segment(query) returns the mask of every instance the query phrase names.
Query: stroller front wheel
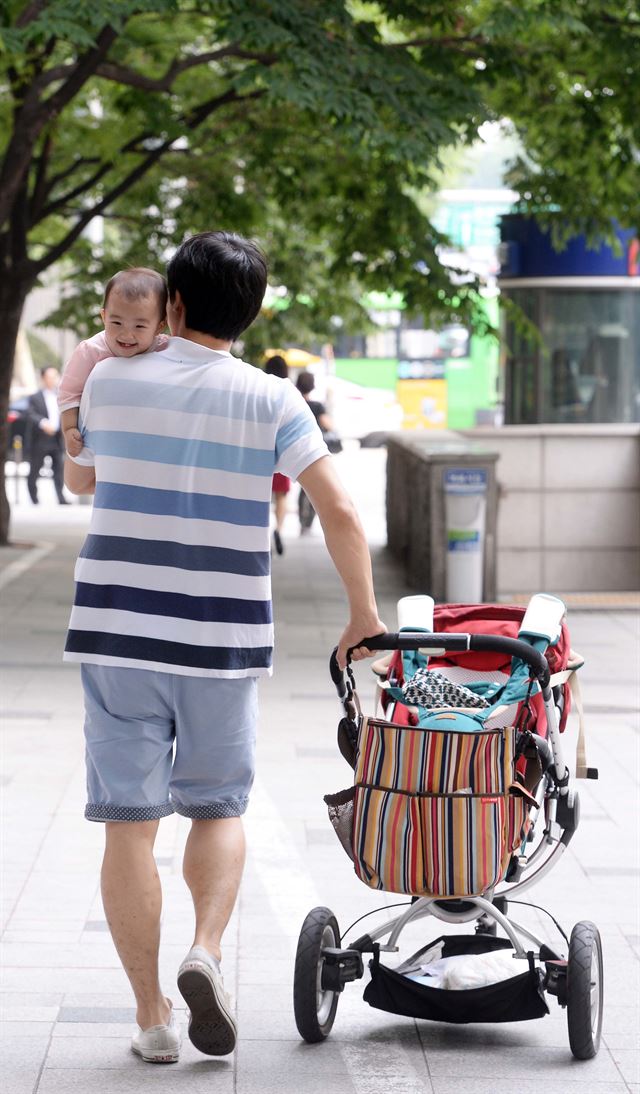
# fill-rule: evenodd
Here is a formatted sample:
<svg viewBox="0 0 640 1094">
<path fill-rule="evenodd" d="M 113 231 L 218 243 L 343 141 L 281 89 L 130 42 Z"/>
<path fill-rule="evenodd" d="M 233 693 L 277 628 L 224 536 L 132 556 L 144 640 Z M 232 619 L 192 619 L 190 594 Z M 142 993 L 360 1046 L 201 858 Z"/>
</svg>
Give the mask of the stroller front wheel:
<svg viewBox="0 0 640 1094">
<path fill-rule="evenodd" d="M 303 923 L 299 938 L 296 956 L 294 978 L 294 1016 L 299 1033 L 307 1043 L 318 1043 L 328 1036 L 333 1026 L 339 998 L 339 992 L 324 989 L 322 985 L 322 975 L 324 964 L 323 952 L 325 948 L 340 948 L 340 935 L 337 921 L 331 910 L 325 907 L 316 907 L 308 914 Z"/>
<path fill-rule="evenodd" d="M 603 1013 L 603 964 L 601 940 L 597 927 L 589 921 L 579 921 L 571 931 L 567 970 L 567 1015 L 569 1039 L 572 1053 L 578 1059 L 584 1060 L 593 1058 L 599 1050 Z"/>
</svg>

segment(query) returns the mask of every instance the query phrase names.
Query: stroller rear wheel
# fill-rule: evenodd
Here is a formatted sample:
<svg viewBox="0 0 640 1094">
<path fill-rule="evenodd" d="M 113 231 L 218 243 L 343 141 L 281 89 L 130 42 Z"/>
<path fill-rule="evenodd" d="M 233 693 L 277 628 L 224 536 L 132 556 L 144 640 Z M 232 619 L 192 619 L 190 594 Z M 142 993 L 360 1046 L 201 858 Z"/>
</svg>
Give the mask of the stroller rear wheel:
<svg viewBox="0 0 640 1094">
<path fill-rule="evenodd" d="M 294 1011 L 297 1028 L 303 1039 L 309 1043 L 316 1043 L 325 1039 L 332 1029 L 338 1004 L 339 992 L 322 988 L 322 975 L 324 964 L 323 949 L 340 947 L 340 935 L 337 921 L 332 911 L 326 907 L 316 907 L 308 914 L 303 923 L 299 938 L 296 956 L 294 978 Z"/>
<path fill-rule="evenodd" d="M 602 1022 L 603 982 L 603 965 L 601 939 L 597 927 L 590 921 L 579 921 L 571 932 L 567 970 L 567 1013 L 569 1040 L 572 1053 L 578 1059 L 586 1060 L 594 1057 L 599 1050 Z"/>
</svg>

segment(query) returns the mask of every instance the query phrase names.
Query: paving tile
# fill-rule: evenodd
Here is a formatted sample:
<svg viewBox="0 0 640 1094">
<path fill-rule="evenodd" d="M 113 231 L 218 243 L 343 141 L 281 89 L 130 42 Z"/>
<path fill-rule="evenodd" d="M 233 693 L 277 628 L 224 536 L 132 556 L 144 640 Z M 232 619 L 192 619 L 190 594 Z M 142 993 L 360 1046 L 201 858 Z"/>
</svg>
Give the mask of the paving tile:
<svg viewBox="0 0 640 1094">
<path fill-rule="evenodd" d="M 161 1068 L 138 1061 L 131 1053 L 125 1067 L 118 1069 L 45 1069 L 38 1087 L 38 1094 L 115 1094 L 137 1094 L 141 1091 L 152 1091 L 156 1094 L 160 1090 L 165 1094 L 234 1094 L 233 1072 L 226 1064 L 205 1060 L 202 1065 L 195 1063 L 186 1066 L 182 1062 Z"/>
<path fill-rule="evenodd" d="M 60 1009 L 58 1023 L 114 1023 L 118 1022 L 125 1023 L 135 1022 L 136 1011 L 135 1006 L 125 1007 L 105 1007 L 97 1006 L 77 1007 L 64 1005 Z"/>
<path fill-rule="evenodd" d="M 3 969 L 3 984 L 7 991 L 23 991 L 46 992 L 60 989 L 64 992 L 77 991 L 83 992 L 96 991 L 96 970 L 91 968 L 26 968 L 15 967 Z M 124 971 L 114 968 L 101 968 L 100 973 L 100 992 L 128 991 L 129 987 Z"/>
<path fill-rule="evenodd" d="M 627 1083 L 640 1084 L 640 1050 L 636 1047 L 638 1039 L 636 1030 L 636 1045 L 631 1041 L 628 1047 L 623 1049 L 616 1047 L 611 1049 L 611 1055 L 622 1076 Z"/>
<path fill-rule="evenodd" d="M 292 1004 L 293 985 L 275 984 L 267 989 L 265 985 L 244 983 L 238 989 L 237 998 L 238 1004 L 250 1009 L 258 1010 L 290 1008 Z"/>
<path fill-rule="evenodd" d="M 58 1011 L 58 1007 L 16 1007 L 6 1008 L 0 1011 L 0 1023 L 17 1024 L 15 1023 L 42 1024 L 50 1024 L 55 1022 L 57 1017 Z"/>
<path fill-rule="evenodd" d="M 132 1054 L 130 1047 L 133 1023 L 122 1025 L 120 1038 L 95 1036 L 86 1039 L 53 1037 L 47 1056 L 46 1063 L 47 1069 L 76 1069 L 81 1068 L 89 1070 L 117 1069 L 134 1065 L 144 1067 L 144 1062 Z"/>
<path fill-rule="evenodd" d="M 315 1086 L 321 1076 L 325 1083 L 324 1090 L 340 1090 L 348 1094 L 355 1089 L 339 1045 L 329 1040 L 321 1045 L 310 1046 L 299 1041 L 295 1043 L 287 1041 L 239 1041 L 236 1052 L 237 1086 L 238 1091 L 269 1092 L 277 1090 L 280 1083 L 283 1094 L 320 1091 L 320 1086 Z"/>
<path fill-rule="evenodd" d="M 499 1085 L 494 1078 L 473 1078 L 465 1077 L 463 1081 L 456 1077 L 444 1077 L 436 1076 L 432 1078 L 433 1094 L 541 1094 L 541 1090 L 546 1094 L 628 1094 L 630 1088 L 623 1082 L 597 1082 L 591 1077 L 587 1078 L 576 1065 L 575 1073 L 568 1073 L 563 1082 L 547 1081 L 545 1078 L 543 1087 L 538 1077 L 531 1077 L 512 1079 L 500 1078 Z"/>
<path fill-rule="evenodd" d="M 60 1021 L 55 1024 L 52 1034 L 54 1039 L 81 1038 L 89 1039 L 114 1037 L 121 1038 L 126 1037 L 135 1027 L 135 1009 L 131 1008 L 127 1013 L 133 1016 L 123 1020 L 118 1019 L 113 1021 L 106 1017 L 104 1021 Z"/>
<path fill-rule="evenodd" d="M 71 944 L 75 945 L 79 940 L 81 931 L 69 930 L 52 931 L 43 924 L 41 930 L 16 928 L 8 927 L 3 933 L 3 943 L 38 944 L 45 943 L 53 948 L 58 945 L 63 946 Z"/>
<path fill-rule="evenodd" d="M 13 1023 L 4 1023 L 2 1031 L 1 1056 L 4 1070 L 9 1074 L 15 1069 L 24 1070 L 32 1068 L 39 1068 L 45 1059 L 49 1043 L 49 1034 L 47 1029 L 33 1033 L 32 1035 L 16 1034 L 13 1029 L 7 1029 Z"/>
<path fill-rule="evenodd" d="M 22 1067 L 19 1065 L 12 1067 L 5 1065 L 3 1068 L 3 1084 L 2 1086 L 3 1094 L 33 1094 L 34 1089 L 37 1082 L 40 1071 L 40 1065 L 35 1065 L 31 1067 Z"/>
<path fill-rule="evenodd" d="M 396 1031 L 393 1039 L 378 1034 L 353 1039 L 348 1043 L 342 1043 L 342 1054 L 348 1069 L 355 1090 L 364 1094 L 422 1094 L 433 1090 L 431 1077 L 415 1031 L 408 1026 Z"/>
<path fill-rule="evenodd" d="M 234 1094 L 359 1094 L 359 1090 L 366 1091 L 366 1087 L 356 1087 L 346 1074 L 337 1079 L 322 1072 L 316 1075 L 305 1075 L 302 1082 L 298 1073 L 294 1072 L 284 1072 L 280 1075 L 265 1075 L 257 1079 L 255 1075 L 238 1075 L 234 1088 Z M 431 1087 L 422 1090 L 419 1094 L 431 1094 Z M 406 1094 L 403 1090 L 400 1094 Z"/>
<path fill-rule="evenodd" d="M 0 994 L 0 1020 L 50 1021 L 55 1019 L 58 1013 L 62 996 L 21 993 L 5 993 Z"/>
<path fill-rule="evenodd" d="M 470 1078 L 492 1077 L 498 1087 L 504 1078 L 509 1080 L 524 1078 L 535 1074 L 543 1088 L 548 1081 L 562 1081 L 569 1075 L 574 1074 L 578 1065 L 584 1073 L 583 1082 L 615 1083 L 620 1081 L 621 1075 L 606 1048 L 602 1048 L 597 1057 L 590 1061 L 578 1062 L 572 1056 L 567 1042 L 566 1048 L 548 1046 L 541 1053 L 540 1046 L 531 1047 L 485 1044 L 481 1034 L 474 1035 L 467 1032 L 461 1036 L 459 1043 L 454 1048 L 450 1041 L 445 1045 L 441 1042 L 423 1043 L 430 1074 L 433 1078 L 455 1073 L 460 1081 Z"/>
<path fill-rule="evenodd" d="M 238 980 L 241 985 L 263 985 L 267 987 L 274 985 L 286 985 L 292 991 L 294 966 L 294 959 L 285 960 L 279 956 L 272 958 L 240 958 L 238 964 Z"/>
<path fill-rule="evenodd" d="M 47 941 L 29 943 L 6 943 L 0 946 L 0 956 L 3 968 L 19 967 L 24 968 L 43 968 L 52 969 L 61 967 L 68 968 L 121 968 L 116 950 L 110 939 L 102 939 L 99 944 L 52 944 Z"/>
</svg>

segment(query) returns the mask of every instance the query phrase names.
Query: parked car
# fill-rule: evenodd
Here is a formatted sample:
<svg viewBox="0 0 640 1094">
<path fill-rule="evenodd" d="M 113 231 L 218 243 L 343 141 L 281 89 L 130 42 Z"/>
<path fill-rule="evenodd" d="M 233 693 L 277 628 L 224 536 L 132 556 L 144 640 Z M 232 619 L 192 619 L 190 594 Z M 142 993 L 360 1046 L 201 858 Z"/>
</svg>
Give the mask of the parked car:
<svg viewBox="0 0 640 1094">
<path fill-rule="evenodd" d="M 27 415 L 28 401 L 28 396 L 22 396 L 10 402 L 7 414 L 7 448 L 6 459 L 15 460 L 17 455 L 20 461 L 29 460 L 28 452 L 30 444 L 30 429 Z"/>
<path fill-rule="evenodd" d="M 386 389 L 370 388 L 336 377 L 330 377 L 326 400 L 328 409 L 336 431 L 343 439 L 353 438 L 359 440 L 362 447 L 376 447 L 384 444 L 387 434 L 402 429 L 403 411 L 395 396 L 394 392 Z"/>
</svg>

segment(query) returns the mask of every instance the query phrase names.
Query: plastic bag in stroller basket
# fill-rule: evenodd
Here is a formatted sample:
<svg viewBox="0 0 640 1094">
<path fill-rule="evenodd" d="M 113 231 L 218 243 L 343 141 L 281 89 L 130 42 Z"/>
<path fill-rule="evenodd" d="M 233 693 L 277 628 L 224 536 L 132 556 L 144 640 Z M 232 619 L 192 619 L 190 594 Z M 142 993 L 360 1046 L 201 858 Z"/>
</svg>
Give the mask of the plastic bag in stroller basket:
<svg viewBox="0 0 640 1094">
<path fill-rule="evenodd" d="M 522 972 L 514 961 L 513 977 L 499 982 L 465 990 L 449 990 L 418 983 L 400 972 L 382 965 L 377 950 L 371 968 L 371 980 L 364 990 L 364 1000 L 372 1007 L 396 1014 L 451 1023 L 521 1021 L 542 1017 L 548 1010 L 541 984 L 541 974 L 531 960 L 528 969 Z M 511 947 L 509 940 L 482 935 L 469 936 L 442 936 L 429 946 L 439 945 L 443 956 L 508 951 Z"/>
<path fill-rule="evenodd" d="M 356 875 L 369 887 L 420 896 L 455 897 L 478 896 L 494 886 L 503 876 L 512 853 L 527 833 L 529 806 L 535 801 L 524 787 L 514 781 L 515 730 L 511 727 L 480 731 L 476 733 L 432 730 L 402 726 L 377 719 L 364 718 L 359 732 L 355 784 L 351 790 L 325 797 L 331 820 L 344 848 L 353 860 Z"/>
</svg>

